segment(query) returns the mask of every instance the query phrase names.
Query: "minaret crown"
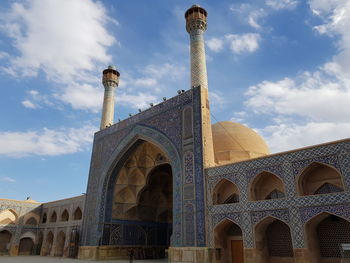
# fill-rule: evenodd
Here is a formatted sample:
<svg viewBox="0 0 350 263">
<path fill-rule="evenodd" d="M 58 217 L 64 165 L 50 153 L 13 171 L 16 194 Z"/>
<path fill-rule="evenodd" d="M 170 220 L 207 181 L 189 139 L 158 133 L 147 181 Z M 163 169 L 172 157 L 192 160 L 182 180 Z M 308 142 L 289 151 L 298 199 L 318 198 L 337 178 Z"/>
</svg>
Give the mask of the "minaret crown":
<svg viewBox="0 0 350 263">
<path fill-rule="evenodd" d="M 108 68 L 104 70 L 103 69 L 103 73 L 102 82 L 105 87 L 108 86 L 115 87 L 119 85 L 119 79 L 120 73 L 117 71 L 115 66 L 108 66 Z"/>
<path fill-rule="evenodd" d="M 186 22 L 186 29 L 188 33 L 190 33 L 195 30 L 200 29 L 204 31 L 206 30 L 207 26 L 207 11 L 203 8 L 198 5 L 193 5 L 192 7 L 187 10 L 185 14 Z"/>
</svg>

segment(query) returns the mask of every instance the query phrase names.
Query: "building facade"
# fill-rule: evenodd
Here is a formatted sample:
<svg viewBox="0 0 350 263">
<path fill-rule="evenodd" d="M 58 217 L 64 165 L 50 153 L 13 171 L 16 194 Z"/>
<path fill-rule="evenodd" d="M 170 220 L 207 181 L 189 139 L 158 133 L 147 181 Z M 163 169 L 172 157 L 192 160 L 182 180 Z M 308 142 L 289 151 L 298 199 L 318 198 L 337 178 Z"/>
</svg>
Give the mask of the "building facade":
<svg viewBox="0 0 350 263">
<path fill-rule="evenodd" d="M 132 249 L 136 259 L 152 259 L 168 257 L 170 262 L 244 263 L 322 263 L 341 262 L 340 245 L 350 243 L 350 139 L 270 155 L 267 144 L 255 131 L 241 124 L 230 122 L 221 122 L 211 125 L 204 43 L 207 13 L 203 8 L 195 5 L 185 12 L 186 29 L 190 36 L 191 86 L 189 90 L 179 91 L 178 95 L 113 125 L 114 91 L 118 84 L 120 73 L 112 66 L 103 71 L 103 82 L 105 89 L 105 98 L 102 115 L 101 130 L 95 133 L 86 195 L 50 203 L 40 204 L 30 201 L 17 201 L 5 200 L 0 202 L 0 250 L 13 255 L 34 252 L 44 255 L 78 257 L 82 259 L 126 259 Z M 34 219 L 36 224 L 28 224 L 29 218 Z M 32 250 L 29 243 L 32 238 Z"/>
</svg>

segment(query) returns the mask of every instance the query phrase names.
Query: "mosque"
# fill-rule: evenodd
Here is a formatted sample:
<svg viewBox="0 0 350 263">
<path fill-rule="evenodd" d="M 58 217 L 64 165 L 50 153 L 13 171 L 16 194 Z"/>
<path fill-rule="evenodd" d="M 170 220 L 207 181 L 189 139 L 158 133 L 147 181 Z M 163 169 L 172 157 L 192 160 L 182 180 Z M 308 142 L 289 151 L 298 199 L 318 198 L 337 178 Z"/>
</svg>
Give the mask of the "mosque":
<svg viewBox="0 0 350 263">
<path fill-rule="evenodd" d="M 114 92 L 118 85 L 120 74 L 112 65 L 104 70 L 102 80 L 105 90 L 100 131 L 95 133 L 86 195 L 45 203 L 39 203 L 29 199 L 24 201 L 0 199 L 0 253 L 9 255 L 38 254 L 44 256 L 77 257 L 81 259 L 126 259 L 132 248 L 136 259 L 168 258 L 169 262 L 184 263 L 330 263 L 350 262 L 343 257 L 349 256 L 346 247 L 350 242 L 350 140 L 346 139 L 270 155 L 268 147 L 261 136 L 251 129 L 243 125 L 227 121 L 211 124 L 205 54 L 204 35 L 207 25 L 207 11 L 195 4 L 185 12 L 186 26 L 190 41 L 191 89 L 178 91 L 178 96 L 168 99 L 124 120 L 114 123 Z"/>
</svg>

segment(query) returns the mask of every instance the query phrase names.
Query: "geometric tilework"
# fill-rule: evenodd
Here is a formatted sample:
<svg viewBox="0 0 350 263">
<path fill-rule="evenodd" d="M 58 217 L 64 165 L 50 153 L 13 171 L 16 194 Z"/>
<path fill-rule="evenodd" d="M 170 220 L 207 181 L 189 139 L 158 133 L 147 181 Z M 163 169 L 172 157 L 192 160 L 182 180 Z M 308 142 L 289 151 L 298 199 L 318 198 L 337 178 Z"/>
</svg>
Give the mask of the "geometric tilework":
<svg viewBox="0 0 350 263">
<path fill-rule="evenodd" d="M 268 216 L 276 217 L 289 225 L 292 238 L 293 247 L 298 248 L 304 248 L 306 244 L 304 233 L 304 227 L 306 222 L 320 213 L 325 212 L 331 213 L 346 219 L 350 220 L 350 194 L 348 190 L 350 185 L 350 140 L 341 141 L 284 153 L 259 158 L 248 161 L 242 162 L 206 169 L 208 209 L 208 215 L 210 219 L 210 231 L 212 232 L 219 219 L 227 218 L 234 213 L 237 217 L 239 213 L 244 223 L 242 227 L 244 243 L 245 248 L 254 247 L 254 226 L 264 218 Z M 297 177 L 306 167 L 315 162 L 335 167 L 342 175 L 346 184 L 344 192 L 305 196 L 298 196 L 296 188 L 296 183 Z M 272 200 L 254 201 L 248 201 L 249 184 L 253 178 L 263 171 L 270 172 L 278 176 L 283 180 L 286 190 L 286 197 Z M 212 205 L 212 192 L 216 184 L 224 178 L 235 183 L 239 189 L 240 193 L 240 203 L 218 205 Z M 209 240 L 208 244 L 213 246 L 213 240 Z M 209 233 L 209 238 L 212 239 L 213 235 Z"/>
</svg>

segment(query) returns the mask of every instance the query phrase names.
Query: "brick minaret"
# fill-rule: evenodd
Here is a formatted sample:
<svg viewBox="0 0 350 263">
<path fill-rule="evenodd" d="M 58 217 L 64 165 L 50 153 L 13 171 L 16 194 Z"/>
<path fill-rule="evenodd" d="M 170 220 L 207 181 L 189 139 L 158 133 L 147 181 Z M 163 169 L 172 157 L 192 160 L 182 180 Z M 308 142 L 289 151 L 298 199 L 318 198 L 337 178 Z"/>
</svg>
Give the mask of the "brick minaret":
<svg viewBox="0 0 350 263">
<path fill-rule="evenodd" d="M 189 9 L 185 12 L 186 24 L 186 29 L 190 36 L 190 46 L 191 68 L 191 86 L 196 87 L 200 85 L 201 87 L 208 88 L 207 71 L 206 66 L 206 62 L 204 40 L 204 33 L 207 27 L 207 11 L 198 5 L 194 5 Z"/>
<path fill-rule="evenodd" d="M 118 72 L 114 66 L 108 66 L 108 68 L 103 71 L 103 75 L 102 82 L 105 89 L 104 95 L 103 106 L 101 123 L 100 128 L 101 130 L 113 124 L 114 116 L 114 89 L 118 86 L 120 73 Z"/>
<path fill-rule="evenodd" d="M 201 108 L 202 114 L 201 118 L 202 126 L 202 139 L 204 154 L 203 160 L 205 167 L 209 167 L 215 165 L 214 160 L 214 155 L 212 133 L 210 115 L 208 93 L 208 85 L 205 50 L 204 36 L 207 26 L 207 11 L 198 5 L 194 5 L 185 12 L 186 25 L 186 29 L 190 36 L 190 49 L 191 71 L 191 86 L 196 87 L 200 86 L 201 102 Z"/>
</svg>

